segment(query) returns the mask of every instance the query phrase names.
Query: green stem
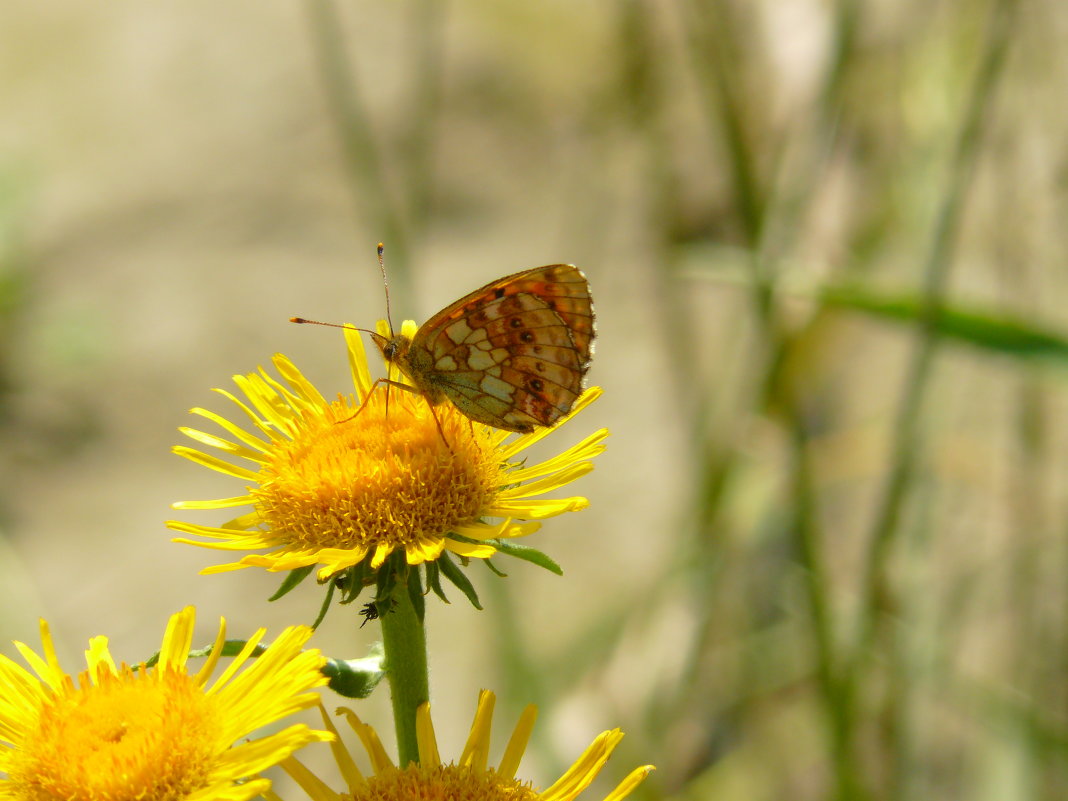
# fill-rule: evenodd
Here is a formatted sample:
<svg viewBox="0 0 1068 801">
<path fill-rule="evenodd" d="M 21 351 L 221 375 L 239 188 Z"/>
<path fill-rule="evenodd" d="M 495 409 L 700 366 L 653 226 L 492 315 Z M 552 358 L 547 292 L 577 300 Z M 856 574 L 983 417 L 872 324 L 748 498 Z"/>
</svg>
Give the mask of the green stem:
<svg viewBox="0 0 1068 801">
<path fill-rule="evenodd" d="M 889 557 L 899 535 L 904 508 L 922 444 L 922 415 L 939 340 L 938 318 L 942 308 L 964 208 L 997 84 L 1009 44 L 1014 0 L 997 0 L 991 10 L 985 47 L 955 146 L 948 189 L 938 215 L 932 245 L 924 268 L 923 307 L 918 333 L 919 338 L 909 364 L 894 426 L 894 445 L 890 468 L 870 538 L 864 571 L 863 588 L 864 602 L 861 606 L 853 655 L 854 679 L 864 671 L 861 666 L 876 638 L 884 611 L 890 606 Z"/>
<path fill-rule="evenodd" d="M 443 91 L 445 26 L 450 5 L 443 0 L 419 0 L 413 7 L 414 71 L 416 79 L 415 96 L 411 111 L 412 123 L 407 159 L 409 165 L 408 184 L 411 230 L 416 234 L 424 230 L 431 214 L 434 189 L 435 146 L 440 137 L 437 127 Z"/>
<path fill-rule="evenodd" d="M 727 149 L 734 201 L 750 261 L 753 312 L 763 335 L 763 407 L 781 411 L 791 435 L 793 522 L 791 534 L 806 575 L 819 690 L 828 721 L 838 799 L 853 801 L 869 798 L 863 779 L 853 724 L 852 700 L 839 679 L 839 656 L 835 647 L 833 607 L 824 562 L 824 538 L 819 528 L 818 501 L 807 430 L 800 398 L 795 397 L 782 373 L 795 337 L 781 322 L 776 297 L 775 253 L 787 249 L 787 239 L 800 228 L 802 212 L 826 160 L 817 151 L 805 164 L 800 185 L 805 187 L 786 208 L 778 208 L 780 219 L 773 220 L 774 185 L 762 179 L 748 130 L 753 124 L 753 111 L 746 103 L 743 56 L 731 50 L 741 39 L 733 21 L 731 4 L 720 0 L 704 4 L 691 0 L 682 4 L 692 16 L 689 41 L 700 88 L 710 117 L 717 122 Z M 858 7 L 856 0 L 838 0 L 835 55 L 825 82 L 814 139 L 819 148 L 831 148 L 840 107 L 840 90 L 855 43 Z M 720 484 L 724 479 L 709 470 L 705 476 Z M 720 458 L 720 464 L 730 467 L 731 458 Z M 718 492 L 706 496 L 718 500 Z M 777 221 L 776 232 L 769 229 Z"/>
<path fill-rule="evenodd" d="M 811 613 L 811 627 L 815 642 L 815 675 L 826 714 L 834 757 L 833 764 L 836 786 L 835 798 L 852 800 L 869 798 L 858 764 L 853 722 L 852 698 L 844 692 L 838 676 L 838 656 L 834 641 L 833 611 L 818 519 L 817 500 L 809 437 L 799 408 L 800 400 L 791 399 L 789 414 L 790 418 L 794 516 L 794 536 L 806 580 L 806 592 Z"/>
<path fill-rule="evenodd" d="M 426 635 L 423 620 L 413 604 L 408 581 L 400 580 L 394 589 L 392 609 L 380 615 L 386 672 L 389 681 L 398 747 L 398 764 L 402 767 L 419 760 L 415 721 L 417 708 L 429 699 Z"/>
<path fill-rule="evenodd" d="M 315 52 L 326 96 L 338 133 L 350 188 L 360 220 L 386 244 L 391 275 L 403 295 L 410 296 L 411 276 L 408 247 L 409 231 L 405 224 L 402 202 L 394 200 L 391 185 L 386 176 L 385 158 L 372 133 L 372 113 L 365 107 L 354 72 L 355 66 L 347 51 L 342 22 L 335 0 L 307 0 L 307 8 Z"/>
<path fill-rule="evenodd" d="M 862 707 L 860 695 L 874 657 L 885 666 L 887 694 L 874 719 L 883 740 L 880 748 L 887 775 L 883 797 L 890 799 L 903 797 L 906 778 L 904 744 L 910 735 L 905 730 L 911 688 L 890 612 L 901 607 L 891 567 L 896 546 L 903 535 L 905 514 L 925 443 L 925 408 L 931 385 L 940 339 L 938 320 L 944 304 L 964 210 L 1009 44 L 1015 0 L 993 0 L 983 53 L 955 142 L 948 187 L 939 210 L 931 246 L 925 265 L 921 316 L 896 415 L 891 460 L 865 555 L 857 626 L 840 689 L 843 707 L 852 714 Z M 856 718 L 849 722 L 853 730 L 859 725 Z"/>
</svg>

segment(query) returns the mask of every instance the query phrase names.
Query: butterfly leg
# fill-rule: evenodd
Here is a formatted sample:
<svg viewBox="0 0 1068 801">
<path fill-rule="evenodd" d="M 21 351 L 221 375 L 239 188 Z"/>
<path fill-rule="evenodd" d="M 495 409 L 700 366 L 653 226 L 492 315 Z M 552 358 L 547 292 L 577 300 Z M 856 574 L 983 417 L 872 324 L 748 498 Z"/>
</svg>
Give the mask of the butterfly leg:
<svg viewBox="0 0 1068 801">
<path fill-rule="evenodd" d="M 431 414 L 435 422 L 438 432 L 447 448 L 452 452 L 451 446 L 446 438 L 440 422 L 434 410 L 434 406 L 428 402 L 428 406 Z"/>
<path fill-rule="evenodd" d="M 388 390 L 389 386 L 395 386 L 400 389 L 420 395 L 426 400 L 429 409 L 443 442 L 451 453 L 452 449 L 445 435 L 442 426 L 434 410 L 434 405 L 425 394 L 413 386 L 385 378 L 376 380 L 375 385 L 379 383 L 383 383 L 387 385 L 387 409 L 386 413 L 388 418 Z"/>
<path fill-rule="evenodd" d="M 418 393 L 417 389 L 408 385 L 386 378 L 380 378 L 375 380 L 362 400 L 360 405 L 353 414 L 341 420 L 335 421 L 335 424 L 340 424 L 348 422 L 354 419 L 367 407 L 369 399 L 377 387 L 381 384 L 387 384 L 386 407 L 386 415 L 388 419 L 388 408 L 389 400 L 388 385 L 393 385 L 405 390 Z"/>
<path fill-rule="evenodd" d="M 418 388 L 387 378 L 379 378 L 374 381 L 360 406 L 350 417 L 338 421 L 334 424 L 346 423 L 360 414 L 366 406 L 371 395 L 380 384 L 386 385 L 386 416 L 388 420 L 389 388 L 394 387 L 409 392 L 426 397 Z M 434 411 L 434 405 L 427 400 L 430 411 L 443 442 L 451 452 L 451 447 L 445 435 L 439 419 Z"/>
</svg>

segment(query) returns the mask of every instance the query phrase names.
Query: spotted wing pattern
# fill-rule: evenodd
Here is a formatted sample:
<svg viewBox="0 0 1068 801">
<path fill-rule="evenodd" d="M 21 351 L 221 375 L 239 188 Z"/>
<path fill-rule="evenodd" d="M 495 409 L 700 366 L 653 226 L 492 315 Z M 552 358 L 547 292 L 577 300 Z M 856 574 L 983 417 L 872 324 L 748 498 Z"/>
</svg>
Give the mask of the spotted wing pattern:
<svg viewBox="0 0 1068 801">
<path fill-rule="evenodd" d="M 507 430 L 526 432 L 537 426 L 549 426 L 568 413 L 583 388 L 583 380 L 590 363 L 595 330 L 591 296 L 587 280 L 577 267 L 559 264 L 536 268 L 501 278 L 472 293 L 439 312 L 418 329 L 409 347 L 407 366 L 418 382 L 443 394 L 466 415 L 476 421 Z"/>
</svg>

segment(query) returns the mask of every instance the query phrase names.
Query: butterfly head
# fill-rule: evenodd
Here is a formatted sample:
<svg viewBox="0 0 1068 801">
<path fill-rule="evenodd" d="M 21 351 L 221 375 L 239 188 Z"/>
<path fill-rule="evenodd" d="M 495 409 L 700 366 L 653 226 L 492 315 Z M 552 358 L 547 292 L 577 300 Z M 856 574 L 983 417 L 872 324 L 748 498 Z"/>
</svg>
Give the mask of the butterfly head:
<svg viewBox="0 0 1068 801">
<path fill-rule="evenodd" d="M 407 336 L 403 334 L 395 334 L 389 337 L 384 336 L 375 332 L 371 332 L 370 336 L 383 355 L 386 361 L 390 363 L 397 363 L 402 362 L 409 349 L 412 340 Z"/>
</svg>

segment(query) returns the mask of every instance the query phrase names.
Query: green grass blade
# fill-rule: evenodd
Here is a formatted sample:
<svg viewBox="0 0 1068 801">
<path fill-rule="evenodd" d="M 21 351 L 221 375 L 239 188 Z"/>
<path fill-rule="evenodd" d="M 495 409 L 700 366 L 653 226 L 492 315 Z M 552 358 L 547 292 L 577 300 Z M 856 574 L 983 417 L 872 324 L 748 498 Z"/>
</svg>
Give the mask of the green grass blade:
<svg viewBox="0 0 1068 801">
<path fill-rule="evenodd" d="M 859 288 L 839 288 L 827 289 L 821 298 L 825 306 L 859 312 L 882 320 L 930 325 L 941 338 L 962 343 L 1002 355 L 1026 358 L 1051 358 L 1057 360 L 1068 360 L 1068 338 L 1052 331 L 1022 320 L 982 310 L 956 306 L 941 306 L 928 321 L 924 319 L 927 311 L 920 295 L 891 295 L 875 293 Z"/>
</svg>

